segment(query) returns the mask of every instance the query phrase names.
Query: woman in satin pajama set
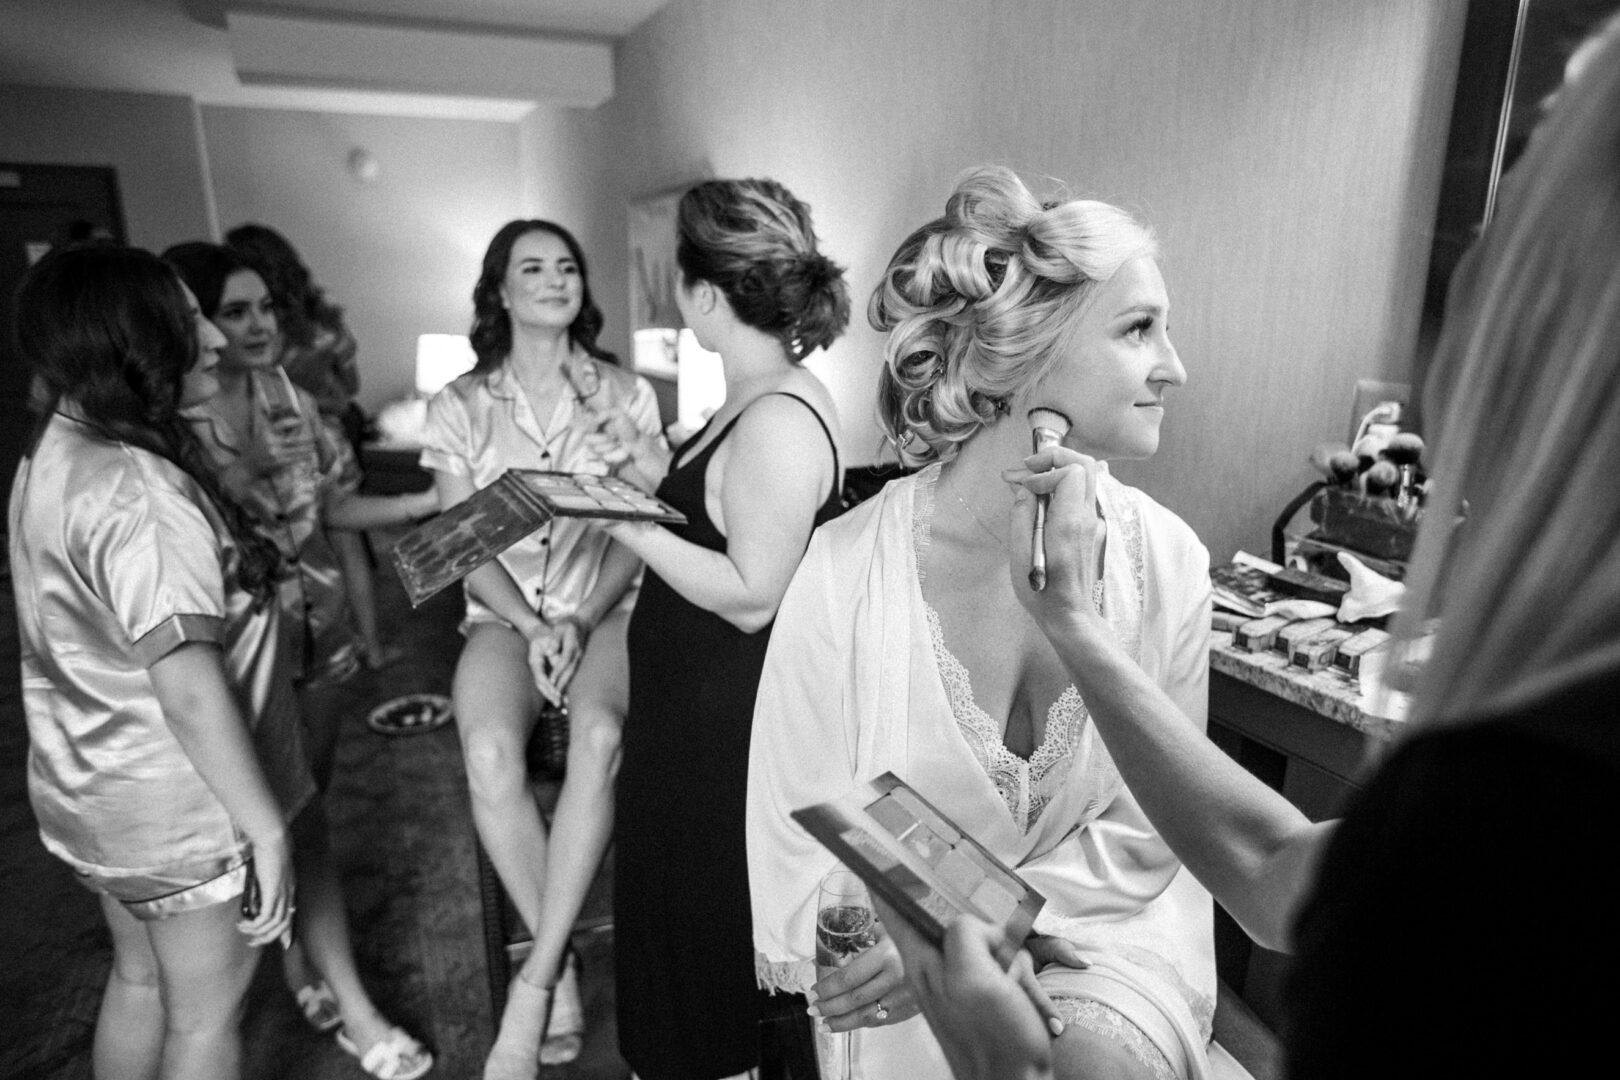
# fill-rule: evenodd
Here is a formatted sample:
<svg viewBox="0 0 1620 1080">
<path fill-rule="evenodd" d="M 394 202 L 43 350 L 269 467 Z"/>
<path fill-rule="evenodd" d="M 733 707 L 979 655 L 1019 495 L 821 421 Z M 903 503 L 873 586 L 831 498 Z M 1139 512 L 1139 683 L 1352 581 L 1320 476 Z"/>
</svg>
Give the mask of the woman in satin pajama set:
<svg viewBox="0 0 1620 1080">
<path fill-rule="evenodd" d="M 24 704 L 30 731 L 29 790 L 43 840 L 100 898 L 114 943 L 114 963 L 97 1024 L 93 1055 L 96 1076 L 237 1077 L 240 1071 L 239 1017 L 259 948 L 289 931 L 293 910 L 293 879 L 287 822 L 313 794 L 291 686 L 276 665 L 275 555 L 211 478 L 178 409 L 212 392 L 220 338 L 172 270 L 144 251 L 105 247 L 53 251 L 30 271 L 17 297 L 17 341 L 35 372 L 41 423 L 13 484 L 8 538 L 20 626 Z"/>
</svg>

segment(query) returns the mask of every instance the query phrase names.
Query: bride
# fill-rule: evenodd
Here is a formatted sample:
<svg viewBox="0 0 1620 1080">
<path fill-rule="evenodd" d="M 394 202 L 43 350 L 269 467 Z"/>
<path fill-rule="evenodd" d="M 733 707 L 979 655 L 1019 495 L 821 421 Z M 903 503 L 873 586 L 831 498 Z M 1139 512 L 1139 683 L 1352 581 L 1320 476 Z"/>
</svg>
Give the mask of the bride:
<svg viewBox="0 0 1620 1080">
<path fill-rule="evenodd" d="M 1167 334 L 1168 300 L 1150 232 L 1112 205 L 1077 199 L 1043 207 L 1008 170 L 986 167 L 961 178 L 942 217 L 921 227 L 900 246 L 870 304 L 871 322 L 888 333 L 879 407 L 889 433 L 923 469 L 818 532 L 783 602 L 757 701 L 750 766 L 748 837 L 758 974 L 773 990 L 813 990 L 814 1010 L 835 1031 L 853 1030 L 856 1075 L 919 1078 L 950 1075 L 886 940 L 819 983 L 812 964 L 817 883 L 835 860 L 788 817 L 790 810 L 844 794 L 857 783 L 893 770 L 1048 897 L 1035 940 L 1041 980 L 1066 1026 L 1053 1048 L 1057 1074 L 1155 1079 L 1207 1077 L 1215 986 L 1211 901 L 1150 826 L 1110 760 L 1063 665 L 1021 606 L 1006 575 L 1008 547 L 1031 538 L 1007 535 L 1013 491 L 1001 476 L 1031 453 L 1029 409 L 1058 409 L 1074 424 L 1064 444 L 1099 459 L 1142 459 L 1156 452 L 1167 391 L 1187 377 Z M 1207 713 L 1208 555 L 1187 525 L 1151 498 L 1104 475 L 1098 497 L 1108 531 L 1093 599 L 1144 669 L 1201 728 Z"/>
</svg>

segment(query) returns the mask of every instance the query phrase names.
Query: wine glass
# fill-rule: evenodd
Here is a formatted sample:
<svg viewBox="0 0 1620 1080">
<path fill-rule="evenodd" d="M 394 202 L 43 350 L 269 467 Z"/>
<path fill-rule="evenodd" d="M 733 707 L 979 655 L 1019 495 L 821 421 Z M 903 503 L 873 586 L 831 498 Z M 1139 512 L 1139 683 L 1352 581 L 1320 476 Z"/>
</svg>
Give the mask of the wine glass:
<svg viewBox="0 0 1620 1080">
<path fill-rule="evenodd" d="M 256 372 L 251 387 L 264 396 L 263 417 L 269 430 L 279 437 L 289 437 L 299 431 L 305 422 L 296 391 L 284 368 L 278 365 L 272 371 Z M 310 456 L 281 470 L 282 481 L 293 495 L 307 490 L 316 483 L 316 463 L 313 449 Z"/>
<path fill-rule="evenodd" d="M 817 907 L 816 934 L 816 965 L 818 981 L 847 964 L 857 955 L 876 943 L 876 919 L 866 887 L 855 873 L 841 869 L 828 873 L 820 883 Z M 823 1075 L 829 1080 L 852 1080 L 851 1033 L 823 1032 L 819 1038 L 823 1061 Z"/>
</svg>

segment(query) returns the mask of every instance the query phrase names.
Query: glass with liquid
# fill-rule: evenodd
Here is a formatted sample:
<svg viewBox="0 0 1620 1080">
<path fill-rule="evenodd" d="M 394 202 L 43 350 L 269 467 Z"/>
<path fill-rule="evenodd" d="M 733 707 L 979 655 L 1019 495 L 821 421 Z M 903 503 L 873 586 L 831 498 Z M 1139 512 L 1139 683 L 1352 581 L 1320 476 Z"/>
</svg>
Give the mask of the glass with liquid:
<svg viewBox="0 0 1620 1080">
<path fill-rule="evenodd" d="M 847 964 L 856 956 L 876 943 L 876 919 L 866 887 L 854 873 L 846 870 L 834 870 L 821 881 L 818 897 L 816 931 L 816 964 L 818 981 Z M 822 1032 L 817 1036 L 823 1064 L 822 1074 L 829 1080 L 853 1080 L 851 1033 Z"/>
<path fill-rule="evenodd" d="M 268 438 L 295 436 L 303 430 L 306 422 L 296 391 L 286 371 L 278 365 L 271 371 L 255 371 L 252 376 L 254 389 L 262 396 L 262 415 L 266 424 Z M 277 470 L 275 482 L 279 493 L 285 498 L 293 497 L 302 489 L 312 488 L 319 467 L 312 446 L 309 454 L 295 463 Z"/>
</svg>

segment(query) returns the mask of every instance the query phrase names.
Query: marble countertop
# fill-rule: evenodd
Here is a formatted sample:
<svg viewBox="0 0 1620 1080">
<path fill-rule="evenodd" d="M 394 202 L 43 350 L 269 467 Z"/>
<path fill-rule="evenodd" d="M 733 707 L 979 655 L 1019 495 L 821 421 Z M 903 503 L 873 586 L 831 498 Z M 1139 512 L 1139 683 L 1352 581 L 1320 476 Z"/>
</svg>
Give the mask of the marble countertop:
<svg viewBox="0 0 1620 1080">
<path fill-rule="evenodd" d="M 1369 697 L 1358 682 L 1329 669 L 1311 673 L 1290 665 L 1286 658 L 1275 652 L 1254 653 L 1232 647 L 1233 633 L 1217 630 L 1212 633 L 1210 656 L 1211 668 L 1370 736 L 1388 739 L 1401 720 L 1374 713 Z"/>
</svg>

